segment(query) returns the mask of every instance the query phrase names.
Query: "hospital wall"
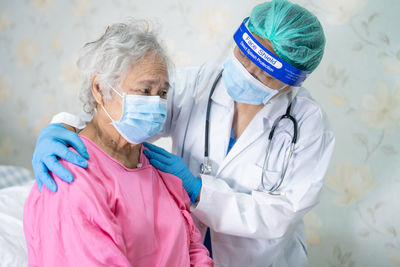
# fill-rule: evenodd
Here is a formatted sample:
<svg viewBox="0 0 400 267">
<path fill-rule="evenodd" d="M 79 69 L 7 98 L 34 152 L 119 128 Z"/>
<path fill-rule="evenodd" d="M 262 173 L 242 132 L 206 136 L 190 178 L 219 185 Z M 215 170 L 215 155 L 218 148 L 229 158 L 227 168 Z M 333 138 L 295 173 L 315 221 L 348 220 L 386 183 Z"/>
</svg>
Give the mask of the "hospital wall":
<svg viewBox="0 0 400 267">
<path fill-rule="evenodd" d="M 324 26 L 327 40 L 326 51 L 320 66 L 304 84 L 327 113 L 336 136 L 336 146 L 319 205 L 305 216 L 305 222 L 309 248 L 310 266 L 400 266 L 400 208 L 398 195 L 400 190 L 400 30 L 400 1 L 396 0 L 300 0 L 296 1 L 316 14 Z M 80 86 L 80 80 L 75 63 L 83 44 L 99 37 L 110 23 L 118 22 L 129 16 L 153 19 L 161 28 L 160 34 L 176 66 L 199 64 L 207 60 L 222 62 L 231 52 L 233 46 L 232 35 L 242 20 L 259 1 L 195 1 L 173 0 L 166 1 L 94 0 L 57 1 L 53 0 L 1 0 L 0 5 L 0 164 L 22 165 L 30 168 L 30 160 L 38 133 L 58 111 L 67 111 L 77 114 L 81 113 L 81 105 L 77 97 Z M 169 140 L 162 140 L 161 145 L 169 147 Z"/>
</svg>

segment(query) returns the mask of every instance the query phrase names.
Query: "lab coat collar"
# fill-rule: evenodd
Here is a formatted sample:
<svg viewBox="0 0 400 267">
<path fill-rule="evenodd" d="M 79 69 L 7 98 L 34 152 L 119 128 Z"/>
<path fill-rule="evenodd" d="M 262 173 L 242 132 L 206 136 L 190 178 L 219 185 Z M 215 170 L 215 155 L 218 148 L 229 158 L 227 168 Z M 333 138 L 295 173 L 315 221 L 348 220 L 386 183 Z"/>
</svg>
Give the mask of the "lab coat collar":
<svg viewBox="0 0 400 267">
<path fill-rule="evenodd" d="M 230 107 L 233 106 L 234 102 L 232 98 L 229 95 L 226 90 L 226 86 L 225 85 L 222 77 L 221 76 L 220 80 L 217 85 L 213 94 L 211 98 L 212 100 L 213 101 L 221 105 L 226 107 Z"/>
<path fill-rule="evenodd" d="M 273 123 L 276 119 L 286 113 L 286 110 L 289 104 L 289 102 L 290 98 L 288 94 L 282 94 L 278 95 L 267 103 L 260 112 L 265 119 L 264 123 L 266 120 Z"/>
</svg>

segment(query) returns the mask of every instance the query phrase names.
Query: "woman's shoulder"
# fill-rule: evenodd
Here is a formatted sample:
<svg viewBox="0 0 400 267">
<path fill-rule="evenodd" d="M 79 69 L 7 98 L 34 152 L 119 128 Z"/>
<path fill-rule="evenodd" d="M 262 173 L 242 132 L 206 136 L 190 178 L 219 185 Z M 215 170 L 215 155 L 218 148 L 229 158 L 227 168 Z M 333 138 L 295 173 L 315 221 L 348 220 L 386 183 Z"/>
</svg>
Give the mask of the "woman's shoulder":
<svg viewBox="0 0 400 267">
<path fill-rule="evenodd" d="M 25 202 L 24 215 L 28 221 L 37 221 L 39 213 L 39 217 L 54 216 L 52 225 L 62 220 L 66 216 L 88 217 L 92 218 L 96 217 L 100 207 L 107 209 L 111 206 L 112 194 L 105 182 L 99 175 L 92 171 L 94 166 L 89 165 L 86 169 L 73 164 L 61 158 L 60 162 L 73 176 L 73 182 L 67 182 L 64 181 L 54 173 L 49 173 L 57 185 L 57 192 L 52 192 L 44 186 L 40 192 L 35 184 Z"/>
<path fill-rule="evenodd" d="M 168 191 L 177 204 L 178 206 L 181 210 L 189 210 L 190 206 L 190 200 L 188 195 L 183 187 L 181 179 L 173 175 L 168 173 L 162 172 L 154 168 L 155 171 L 158 172 L 162 180 Z"/>
<path fill-rule="evenodd" d="M 65 201 L 70 203 L 68 204 L 78 203 L 78 204 L 94 195 L 98 197 L 102 194 L 105 195 L 109 194 L 107 188 L 111 187 L 106 183 L 110 183 L 109 179 L 104 179 L 104 174 L 101 169 L 106 166 L 99 163 L 102 161 L 98 154 L 97 148 L 86 138 L 81 138 L 86 148 L 89 155 L 88 166 L 85 168 L 74 164 L 65 159 L 60 158 L 59 162 L 66 170 L 70 172 L 74 179 L 70 182 L 63 181 L 58 175 L 52 172 L 49 173 L 50 177 L 54 180 L 57 186 L 57 192 L 54 193 L 43 186 L 42 192 L 33 190 L 32 193 L 37 198 L 41 197 L 43 200 L 49 198 L 49 202 Z M 78 152 L 72 147 L 68 147 L 72 152 L 78 154 Z"/>
</svg>

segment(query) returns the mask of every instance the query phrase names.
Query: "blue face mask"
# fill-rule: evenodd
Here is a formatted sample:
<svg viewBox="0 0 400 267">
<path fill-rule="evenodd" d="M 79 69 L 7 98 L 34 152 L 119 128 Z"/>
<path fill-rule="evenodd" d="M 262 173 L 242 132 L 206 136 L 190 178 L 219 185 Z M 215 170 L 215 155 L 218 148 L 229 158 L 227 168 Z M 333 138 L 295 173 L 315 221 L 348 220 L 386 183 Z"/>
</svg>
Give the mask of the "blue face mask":
<svg viewBox="0 0 400 267">
<path fill-rule="evenodd" d="M 247 70 L 237 59 L 233 54 L 224 64 L 224 68 L 222 76 L 225 85 L 228 93 L 234 101 L 242 103 L 250 104 L 255 105 L 265 104 L 274 96 L 279 92 L 279 90 L 275 90 L 265 85 L 251 75 Z"/>
<path fill-rule="evenodd" d="M 112 87 L 110 86 L 123 100 L 122 107 L 122 113 L 121 117 L 118 121 L 114 121 L 102 105 L 102 107 L 105 112 L 113 123 L 111 123 L 124 139 L 133 144 L 139 144 L 161 131 L 166 120 L 167 106 L 167 100 L 163 99 L 158 96 L 147 96 L 127 94 L 123 93 L 122 95 Z"/>
</svg>

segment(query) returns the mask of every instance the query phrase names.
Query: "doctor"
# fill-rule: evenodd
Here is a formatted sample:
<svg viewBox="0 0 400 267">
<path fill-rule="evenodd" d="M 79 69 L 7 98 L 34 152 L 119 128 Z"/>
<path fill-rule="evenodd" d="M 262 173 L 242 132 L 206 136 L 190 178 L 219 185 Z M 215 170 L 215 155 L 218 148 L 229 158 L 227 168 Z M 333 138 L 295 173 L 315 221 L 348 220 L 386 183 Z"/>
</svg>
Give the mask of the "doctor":
<svg viewBox="0 0 400 267">
<path fill-rule="evenodd" d="M 308 75 L 319 65 L 324 51 L 325 39 L 322 27 L 314 15 L 300 6 L 284 0 L 275 0 L 257 5 L 253 10 L 249 19 L 245 19 L 234 35 L 236 46 L 223 67 L 207 64 L 198 67 L 179 69 L 171 76 L 173 82 L 168 97 L 168 113 L 163 132 L 157 136 L 171 136 L 173 154 L 151 144 L 145 144 L 149 149 L 146 154 L 152 164 L 160 170 L 174 174 L 180 178 L 193 203 L 192 212 L 198 227 L 209 243 L 216 266 L 307 266 L 306 242 L 302 220 L 304 215 L 317 204 L 334 145 L 334 137 L 323 111 L 301 85 Z M 39 187 L 45 184 L 51 191 L 56 191 L 56 184 L 48 174 L 48 170 L 52 171 L 69 183 L 74 179 L 57 161 L 58 156 L 85 168 L 85 160 L 65 147 L 72 146 L 84 157 L 88 158 L 85 148 L 78 136 L 58 123 L 68 124 L 79 130 L 83 123 L 79 118 L 70 114 L 62 113 L 53 118 L 53 123 L 44 128 L 38 139 L 32 162 Z"/>
</svg>

